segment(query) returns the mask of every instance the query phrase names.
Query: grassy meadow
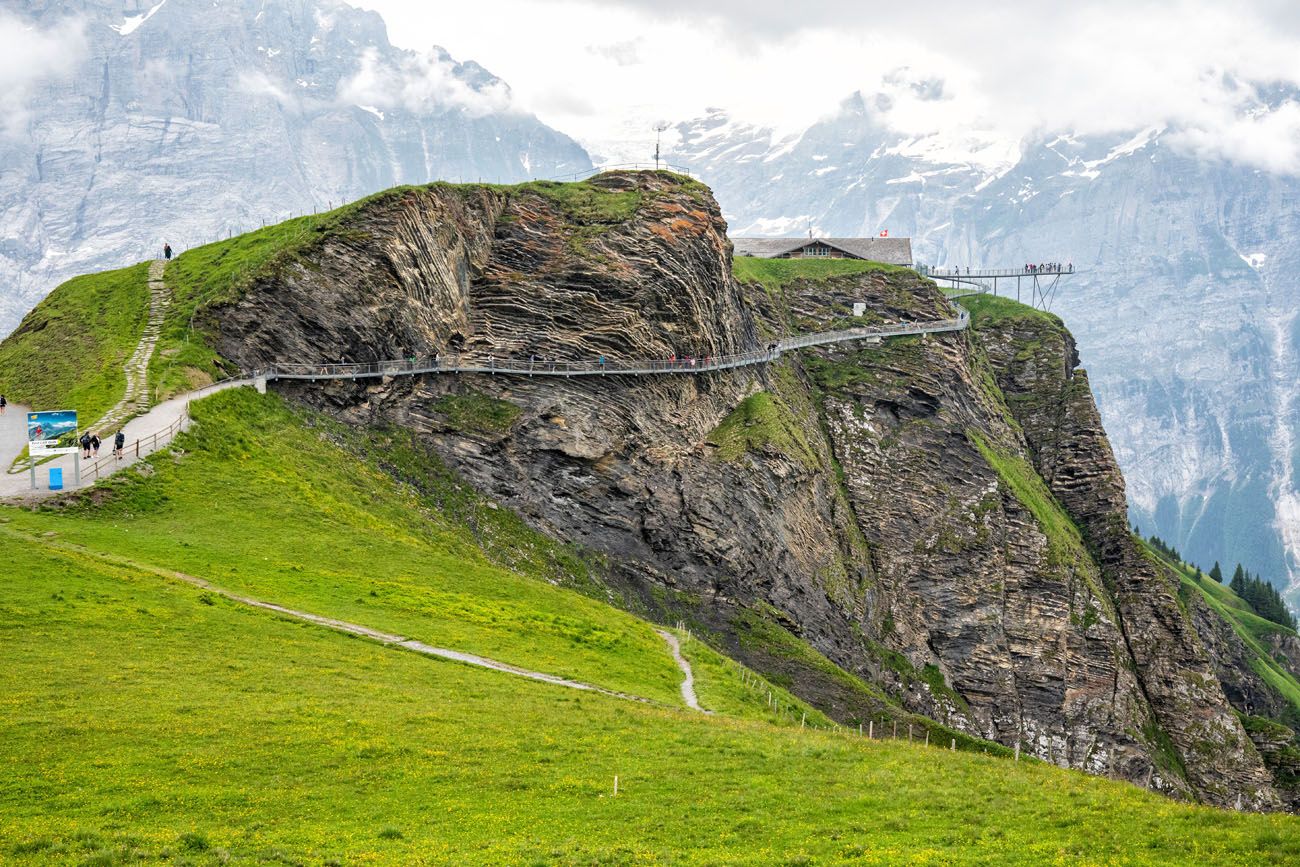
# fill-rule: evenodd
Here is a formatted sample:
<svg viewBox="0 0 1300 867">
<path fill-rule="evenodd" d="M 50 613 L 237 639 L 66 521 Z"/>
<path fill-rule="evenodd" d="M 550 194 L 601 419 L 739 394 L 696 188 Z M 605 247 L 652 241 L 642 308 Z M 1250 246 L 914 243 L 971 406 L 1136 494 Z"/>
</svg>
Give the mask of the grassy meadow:
<svg viewBox="0 0 1300 867">
<path fill-rule="evenodd" d="M 1300 826 L 1290 817 L 1239 814 L 1179 804 L 1125 785 L 1045 766 L 947 750 L 646 705 L 583 693 L 426 658 L 243 607 L 147 572 L 4 536 L 7 568 L 0 576 L 0 749 L 0 860 L 15 864 L 936 864 L 1281 864 L 1300 858 Z"/>
</svg>

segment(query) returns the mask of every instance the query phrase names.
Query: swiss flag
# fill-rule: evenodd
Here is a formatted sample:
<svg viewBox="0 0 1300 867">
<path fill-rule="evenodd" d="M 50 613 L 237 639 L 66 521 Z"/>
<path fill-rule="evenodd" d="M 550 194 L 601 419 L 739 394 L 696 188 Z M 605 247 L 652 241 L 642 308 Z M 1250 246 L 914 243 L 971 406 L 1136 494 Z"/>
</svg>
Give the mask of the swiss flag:
<svg viewBox="0 0 1300 867">
<path fill-rule="evenodd" d="M 889 234 L 887 229 L 880 231 L 879 236 L 883 238 L 888 237 Z"/>
</svg>

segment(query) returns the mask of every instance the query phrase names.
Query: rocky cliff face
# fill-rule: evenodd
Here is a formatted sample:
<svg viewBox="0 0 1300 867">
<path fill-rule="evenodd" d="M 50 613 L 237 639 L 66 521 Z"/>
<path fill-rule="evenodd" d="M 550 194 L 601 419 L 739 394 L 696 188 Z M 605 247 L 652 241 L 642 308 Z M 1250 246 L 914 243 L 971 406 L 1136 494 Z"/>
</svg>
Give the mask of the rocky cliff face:
<svg viewBox="0 0 1300 867">
<path fill-rule="evenodd" d="M 976 332 L 814 350 L 769 365 L 701 375 L 564 379 L 444 375 L 359 383 L 285 385 L 284 391 L 356 423 L 402 425 L 418 432 L 434 454 L 479 490 L 601 563 L 611 597 L 664 618 L 685 617 L 729 651 L 849 723 L 871 715 L 890 699 L 971 734 L 1022 747 L 1043 759 L 1218 803 L 1278 804 L 1270 776 L 1230 707 L 1174 590 L 1127 538 L 1123 485 L 1068 337 L 1055 322 L 1022 325 L 1014 318 Z M 452 352 L 549 360 L 717 354 L 754 347 L 776 334 L 842 323 L 860 301 L 873 321 L 917 320 L 952 315 L 933 286 L 910 272 L 875 271 L 824 279 L 791 277 L 741 285 L 732 275 L 725 226 L 707 189 L 669 174 L 609 174 L 575 187 L 433 187 L 396 193 L 376 201 L 289 264 L 263 274 L 240 299 L 199 318 L 222 354 L 248 368 L 279 361 L 363 360 Z M 800 640 L 842 669 L 830 671 Z"/>
<path fill-rule="evenodd" d="M 181 250 L 400 184 L 443 179 L 511 182 L 587 169 L 591 163 L 580 146 L 514 106 L 507 85 L 473 62 L 458 62 L 439 48 L 422 55 L 393 48 L 380 17 L 334 0 L 151 0 L 80 0 L 74 3 L 25 0 L 2 11 L 58 50 L 62 62 L 22 91 L 4 94 L 0 138 L 0 334 L 6 334 L 41 296 L 71 275 L 159 256 L 164 241 Z"/>
<path fill-rule="evenodd" d="M 1155 532 L 1200 564 L 1244 562 L 1288 590 L 1293 606 L 1300 598 L 1300 515 L 1295 474 L 1297 374 L 1300 370 L 1296 308 L 1296 203 L 1300 188 L 1295 178 L 1224 162 L 1205 163 L 1172 146 L 1177 136 L 1155 128 L 1102 137 L 1055 134 L 1033 141 L 1005 142 L 948 131 L 913 139 L 889 130 L 889 99 L 860 93 L 845 101 L 839 113 L 781 141 L 718 113 L 682 125 L 673 161 L 691 168 L 714 188 L 735 231 L 748 234 L 803 234 L 810 225 L 829 235 L 873 235 L 882 229 L 912 237 L 918 261 L 939 265 L 1015 267 L 1026 261 L 1070 261 L 1085 272 L 1065 281 L 1053 305 L 1077 335 L 1117 457 L 1127 477 L 1131 516 L 1147 532 Z"/>
<path fill-rule="evenodd" d="M 1119 627 L 1155 716 L 1182 756 L 1209 751 L 1227 759 L 1232 771 L 1185 762 L 1187 777 L 1197 789 L 1217 789 L 1225 800 L 1237 788 L 1263 782 L 1253 746 L 1237 719 L 1201 641 L 1196 624 L 1222 634 L 1223 624 L 1202 604 L 1192 613 L 1179 595 L 1176 578 L 1140 548 L 1128 529 L 1123 479 L 1102 428 L 1085 372 L 1076 368 L 1078 359 L 1073 340 L 1056 319 L 1045 315 L 994 316 L 976 317 L 981 342 L 985 345 L 1011 409 L 1021 425 L 1036 468 L 1058 500 L 1078 524 L 1115 599 Z M 995 299 L 982 299 L 994 311 L 1010 306 Z M 1232 665 L 1220 658 L 1219 666 Z"/>
</svg>

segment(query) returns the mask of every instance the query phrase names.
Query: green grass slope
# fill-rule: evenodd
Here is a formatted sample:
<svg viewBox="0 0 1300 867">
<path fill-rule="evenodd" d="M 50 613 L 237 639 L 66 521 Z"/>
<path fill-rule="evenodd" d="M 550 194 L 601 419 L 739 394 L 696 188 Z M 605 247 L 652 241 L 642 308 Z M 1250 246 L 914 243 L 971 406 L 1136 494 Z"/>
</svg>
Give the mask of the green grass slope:
<svg viewBox="0 0 1300 867">
<path fill-rule="evenodd" d="M 1044 765 L 720 717 L 710 717 L 582 693 L 425 658 L 238 606 L 149 574 L 33 544 L 6 545 L 7 569 L 0 572 L 0 728 L 0 860 L 14 864 L 504 864 L 820 864 L 824 863 L 1005 864 L 1283 864 L 1300 857 L 1300 825 L 1292 817 L 1245 815 L 1179 804 L 1127 786 Z"/>
<path fill-rule="evenodd" d="M 1053 314 L 1016 301 L 1008 297 L 989 294 L 972 294 L 960 298 L 960 304 L 970 312 L 972 327 L 977 329 L 983 325 L 995 324 L 1009 320 L 1040 320 L 1061 331 L 1066 330 L 1061 319 Z"/>
<path fill-rule="evenodd" d="M 0 344 L 0 391 L 12 403 L 25 403 L 38 410 L 77 409 L 83 424 L 93 424 L 125 394 L 126 381 L 123 367 L 141 339 L 148 314 L 147 262 L 127 268 L 79 277 L 62 284 L 27 315 L 17 329 Z"/>
<path fill-rule="evenodd" d="M 899 273 L 912 270 L 901 266 L 864 260 L 848 259 L 770 259 L 753 257 L 737 256 L 733 258 L 733 274 L 740 282 L 756 282 L 774 291 L 795 280 L 819 280 L 837 276 L 870 273 Z"/>
<path fill-rule="evenodd" d="M 1254 613 L 1248 604 L 1234 593 L 1230 587 L 1219 583 L 1203 574 L 1199 577 L 1184 563 L 1176 562 L 1144 541 L 1139 539 L 1140 543 L 1152 558 L 1164 565 L 1177 577 L 1184 592 L 1195 592 L 1230 625 L 1250 653 L 1250 664 L 1255 673 L 1291 705 L 1291 715 L 1286 722 L 1293 725 L 1300 723 L 1300 683 L 1290 671 L 1274 659 L 1267 646 L 1268 637 L 1274 634 L 1294 636 L 1296 633 L 1286 627 L 1268 620 Z"/>
<path fill-rule="evenodd" d="M 200 577 L 229 590 L 443 646 L 673 704 L 679 703 L 679 673 L 663 642 L 645 622 L 555 582 L 581 587 L 587 568 L 576 553 L 531 534 L 511 513 L 480 500 L 441 469 L 436 459 L 400 432 L 369 439 L 318 417 L 297 413 L 276 397 L 241 389 L 221 393 L 191 407 L 197 430 L 178 439 L 175 450 L 152 459 L 147 476 L 130 470 L 100 487 L 91 500 L 61 512 L 12 512 L 13 528 L 57 533 L 60 540 L 92 550 Z"/>
</svg>

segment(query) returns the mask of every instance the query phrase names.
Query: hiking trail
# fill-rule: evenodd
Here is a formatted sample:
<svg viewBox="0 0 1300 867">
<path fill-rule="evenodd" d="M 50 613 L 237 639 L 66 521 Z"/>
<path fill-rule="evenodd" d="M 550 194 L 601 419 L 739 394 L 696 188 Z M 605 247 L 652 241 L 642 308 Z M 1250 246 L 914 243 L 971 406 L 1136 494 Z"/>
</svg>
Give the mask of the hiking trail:
<svg viewBox="0 0 1300 867">
<path fill-rule="evenodd" d="M 170 305 L 171 297 L 164 283 L 165 262 L 161 260 L 151 262 L 148 271 L 148 286 L 150 293 L 148 318 L 143 334 L 134 352 L 125 363 L 126 387 L 123 397 L 101 418 L 94 424 L 86 427 L 88 431 L 100 432 L 101 438 L 107 439 L 118 430 L 121 423 L 148 408 L 150 402 L 148 394 L 148 367 L 156 346 L 166 313 Z"/>
<path fill-rule="evenodd" d="M 675 661 L 684 676 L 680 688 L 683 700 L 689 708 L 705 713 L 711 713 L 702 708 L 698 701 L 694 688 L 693 672 L 689 663 L 682 654 L 677 636 L 667 631 L 656 629 L 656 631 L 669 646 Z"/>
</svg>

